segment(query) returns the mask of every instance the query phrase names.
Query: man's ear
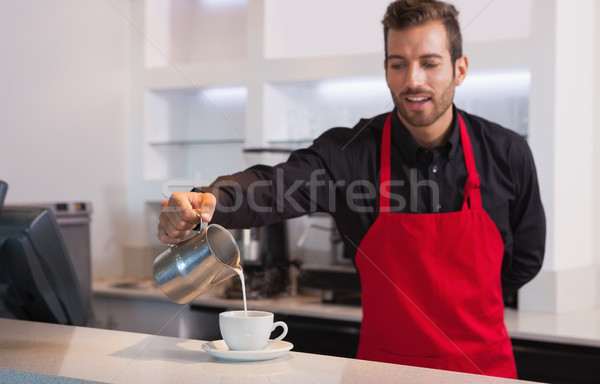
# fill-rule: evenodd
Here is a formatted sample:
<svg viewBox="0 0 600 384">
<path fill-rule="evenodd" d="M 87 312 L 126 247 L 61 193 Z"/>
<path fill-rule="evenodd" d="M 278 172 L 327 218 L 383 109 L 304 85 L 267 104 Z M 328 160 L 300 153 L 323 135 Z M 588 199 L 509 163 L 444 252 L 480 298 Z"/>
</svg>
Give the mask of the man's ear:
<svg viewBox="0 0 600 384">
<path fill-rule="evenodd" d="M 466 78 L 468 70 L 468 60 L 466 56 L 461 56 L 463 57 L 458 58 L 455 63 L 455 73 L 454 80 L 455 86 L 457 86 L 461 85 L 465 78 Z"/>
</svg>

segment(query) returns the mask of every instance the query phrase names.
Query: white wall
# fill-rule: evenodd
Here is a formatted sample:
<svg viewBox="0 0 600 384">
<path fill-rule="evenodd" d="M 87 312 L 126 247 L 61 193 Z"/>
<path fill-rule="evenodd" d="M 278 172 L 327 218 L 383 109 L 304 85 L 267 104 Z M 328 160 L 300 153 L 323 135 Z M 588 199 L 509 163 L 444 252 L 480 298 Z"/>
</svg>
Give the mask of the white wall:
<svg viewBox="0 0 600 384">
<path fill-rule="evenodd" d="M 557 1 L 556 49 L 555 53 L 556 71 L 555 106 L 552 113 L 555 119 L 555 147 L 556 205 L 557 209 L 554 224 L 557 232 L 564 234 L 569 241 L 556 242 L 556 255 L 551 266 L 557 269 L 590 265 L 592 258 L 592 209 L 593 139 L 592 131 L 594 114 L 593 90 L 594 58 L 594 0 L 580 0 L 575 8 L 571 1 Z"/>
<path fill-rule="evenodd" d="M 541 273 L 519 292 L 520 307 L 528 310 L 558 313 L 593 307 L 596 303 L 595 297 L 600 287 L 597 280 L 598 265 L 594 256 L 598 229 L 594 215 L 596 205 L 594 195 L 596 182 L 594 178 L 600 165 L 594 153 L 594 127 L 598 121 L 594 109 L 594 96 L 597 92 L 594 82 L 598 66 L 593 64 L 599 47 L 594 41 L 597 1 L 583 0 L 577 2 L 577 8 L 568 0 L 534 0 L 533 25 L 533 41 L 536 46 L 532 69 L 532 93 L 530 99 L 530 142 L 537 164 L 548 226 L 546 259 Z"/>
<path fill-rule="evenodd" d="M 3 53 L 0 68 L 0 178 L 9 184 L 7 203 L 64 201 L 75 200 L 91 201 L 94 210 L 91 223 L 92 241 L 93 273 L 97 276 L 119 273 L 121 266 L 121 244 L 125 235 L 126 197 L 128 94 L 128 24 L 112 4 L 124 9 L 128 6 L 128 0 L 100 1 L 56 0 L 50 1 L 20 0 L 0 2 L 0 49 Z"/>
</svg>

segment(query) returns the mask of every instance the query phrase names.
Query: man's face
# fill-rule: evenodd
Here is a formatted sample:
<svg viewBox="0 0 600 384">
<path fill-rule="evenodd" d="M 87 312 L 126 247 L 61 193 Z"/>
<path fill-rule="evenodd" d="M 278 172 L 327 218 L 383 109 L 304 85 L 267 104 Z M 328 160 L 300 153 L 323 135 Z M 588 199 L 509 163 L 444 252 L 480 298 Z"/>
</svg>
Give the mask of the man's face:
<svg viewBox="0 0 600 384">
<path fill-rule="evenodd" d="M 451 121 L 452 111 L 451 107 L 453 100 L 455 86 L 460 85 L 466 75 L 467 63 L 464 57 L 457 60 L 454 70 L 448 47 L 446 31 L 441 21 L 433 21 L 423 25 L 401 30 L 388 30 L 388 55 L 386 63 L 386 80 L 391 91 L 394 103 L 400 118 L 409 130 L 431 127 L 441 124 L 447 124 L 443 129 L 449 127 Z"/>
</svg>

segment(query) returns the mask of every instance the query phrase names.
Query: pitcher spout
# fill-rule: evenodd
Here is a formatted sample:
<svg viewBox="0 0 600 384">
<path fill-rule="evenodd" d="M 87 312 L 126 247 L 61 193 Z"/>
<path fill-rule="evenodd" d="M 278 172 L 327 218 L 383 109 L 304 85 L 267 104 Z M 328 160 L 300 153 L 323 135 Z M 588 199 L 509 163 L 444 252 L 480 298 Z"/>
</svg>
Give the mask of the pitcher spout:
<svg viewBox="0 0 600 384">
<path fill-rule="evenodd" d="M 239 264 L 235 264 L 237 265 L 234 267 L 228 265 L 224 265 L 218 273 L 214 277 L 211 282 L 211 286 L 217 285 L 233 277 L 238 276 L 242 273 L 242 269 Z"/>
</svg>

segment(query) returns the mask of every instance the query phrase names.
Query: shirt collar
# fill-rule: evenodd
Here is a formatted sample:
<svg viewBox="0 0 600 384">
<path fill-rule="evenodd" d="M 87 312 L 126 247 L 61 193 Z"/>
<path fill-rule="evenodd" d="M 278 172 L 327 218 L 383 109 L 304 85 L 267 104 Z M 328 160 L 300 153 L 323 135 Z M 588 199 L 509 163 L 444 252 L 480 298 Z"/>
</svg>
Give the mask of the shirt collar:
<svg viewBox="0 0 600 384">
<path fill-rule="evenodd" d="M 398 117 L 396 109 L 392 111 L 391 127 L 392 129 L 392 146 L 399 150 L 407 163 L 412 167 L 416 166 L 418 153 L 426 150 L 418 144 Z M 448 154 L 450 160 L 454 159 L 460 143 L 460 131 L 457 110 L 453 104 L 453 118 L 451 126 L 452 131 L 447 141 L 434 149 L 434 151 L 440 150 Z"/>
</svg>

